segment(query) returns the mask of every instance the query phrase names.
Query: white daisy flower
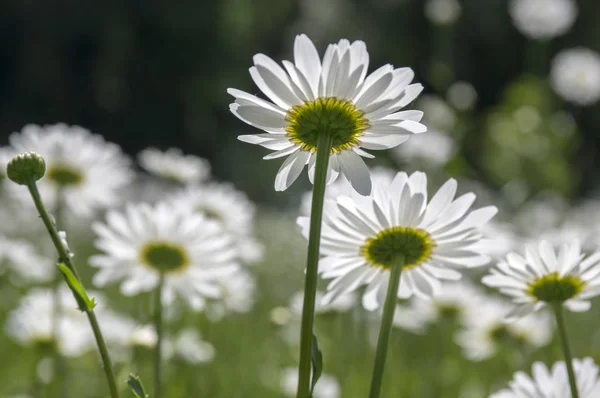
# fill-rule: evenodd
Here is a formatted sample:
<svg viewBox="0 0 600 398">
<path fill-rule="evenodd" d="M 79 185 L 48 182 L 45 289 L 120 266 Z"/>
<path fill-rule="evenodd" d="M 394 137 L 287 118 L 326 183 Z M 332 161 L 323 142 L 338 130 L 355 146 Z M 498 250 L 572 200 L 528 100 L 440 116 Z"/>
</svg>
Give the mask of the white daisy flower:
<svg viewBox="0 0 600 398">
<path fill-rule="evenodd" d="M 561 303 L 571 311 L 587 311 L 591 305 L 587 300 L 600 294 L 600 251 L 586 257 L 581 252 L 579 240 L 575 240 L 571 243 L 562 245 L 557 253 L 552 245 L 546 241 L 541 241 L 537 248 L 530 245 L 525 249 L 525 257 L 513 252 L 506 257 L 506 261 L 502 261 L 487 275 L 482 279 L 483 283 L 511 297 L 516 305 L 511 312 L 507 315 L 507 319 L 514 319 L 541 308 L 549 304 Z"/>
<path fill-rule="evenodd" d="M 516 346 L 520 349 L 525 347 L 538 348 L 548 345 L 552 340 L 554 328 L 553 318 L 547 313 L 538 313 L 532 314 L 510 323 L 505 322 L 504 317 L 512 308 L 510 304 L 494 298 L 489 298 L 479 302 L 479 309 L 469 312 L 463 324 L 464 328 L 456 333 L 455 342 L 462 347 L 465 357 L 474 361 L 481 361 L 492 357 L 500 350 L 503 345 Z"/>
<path fill-rule="evenodd" d="M 166 180 L 175 182 L 183 185 L 187 185 L 201 182 L 206 180 L 210 176 L 211 168 L 208 161 L 194 155 L 184 155 L 182 151 L 178 148 L 170 148 L 163 152 L 154 148 L 149 148 L 142 151 L 138 154 L 138 161 L 141 167 L 151 174 L 157 176 Z"/>
<path fill-rule="evenodd" d="M 341 176 L 328 186 L 325 192 L 325 202 L 335 202 L 340 195 L 351 196 L 354 191 L 351 185 L 345 177 Z M 378 189 L 389 185 L 392 181 L 396 173 L 396 172 L 390 169 L 382 167 L 376 167 L 371 169 L 370 168 L 370 173 L 373 187 Z M 312 192 L 310 191 L 303 194 L 300 210 L 300 215 L 305 216 L 310 216 L 312 201 Z"/>
<path fill-rule="evenodd" d="M 219 297 L 221 291 L 216 279 L 235 272 L 238 267 L 236 254 L 232 238 L 223 231 L 219 223 L 210 220 L 200 214 L 174 208 L 163 202 L 153 206 L 145 204 L 127 205 L 125 212 L 109 211 L 106 217 L 106 223 L 94 223 L 92 227 L 98 236 L 95 246 L 104 253 L 90 257 L 90 264 L 100 269 L 93 279 L 94 285 L 103 286 L 112 282 L 121 281 L 121 292 L 127 296 L 153 290 L 158 284 L 162 273 L 164 277 L 163 299 L 169 302 L 176 296 L 180 296 L 192 309 L 199 310 L 204 307 L 205 299 Z"/>
<path fill-rule="evenodd" d="M 185 209 L 190 212 L 198 212 L 203 214 L 208 218 L 221 223 L 225 231 L 235 238 L 238 254 L 244 263 L 254 263 L 263 259 L 263 247 L 254 236 L 256 205 L 241 191 L 237 190 L 232 183 L 212 183 L 190 186 L 176 194 L 169 201 L 175 207 Z"/>
<path fill-rule="evenodd" d="M 6 170 L 8 162 L 12 159 L 14 155 L 14 151 L 13 151 L 8 147 L 0 147 L 0 188 L 1 190 L 5 181 L 9 182 L 6 174 L 7 170 Z"/>
<path fill-rule="evenodd" d="M 361 157 L 374 157 L 362 149 L 379 150 L 392 148 L 407 140 L 411 135 L 426 131 L 425 126 L 419 123 L 423 113 L 418 111 L 399 111 L 413 101 L 424 88 L 419 84 L 408 84 L 413 80 L 414 72 L 409 68 L 395 68 L 391 65 L 384 65 L 367 77 L 369 58 L 364 41 L 350 43 L 346 38 L 328 46 L 322 61 L 313 43 L 306 35 L 297 35 L 294 46 L 294 63 L 283 60 L 284 69 L 265 54 L 254 55 L 254 66 L 249 69 L 255 83 L 272 102 L 266 101 L 255 96 L 236 89 L 228 89 L 228 93 L 237 99 L 229 108 L 241 120 L 266 132 L 258 135 L 243 135 L 238 137 L 241 141 L 260 145 L 275 152 L 264 157 L 270 159 L 288 156 L 279 171 L 275 180 L 275 190 L 280 191 L 287 189 L 298 177 L 307 163 L 311 182 L 314 176 L 318 138 L 321 133 L 329 133 L 332 141 L 328 169 L 328 183 L 333 182 L 340 173 L 345 175 L 356 190 L 363 195 L 369 194 L 371 186 L 368 170 Z"/>
<path fill-rule="evenodd" d="M 509 6 L 509 13 L 515 26 L 522 34 L 531 39 L 546 40 L 565 34 L 572 26 L 577 16 L 577 5 L 575 1 L 571 0 L 512 0 Z"/>
<path fill-rule="evenodd" d="M 566 100 L 582 106 L 592 105 L 600 99 L 600 53 L 583 47 L 577 47 L 571 49 L 563 50 L 554 57 L 552 61 L 550 75 L 550 83 L 553 88 L 560 96 Z"/>
<path fill-rule="evenodd" d="M 22 300 L 18 307 L 9 314 L 6 325 L 7 334 L 20 344 L 26 346 L 34 345 L 44 348 L 57 349 L 62 355 L 70 357 L 77 357 L 95 349 L 96 343 L 87 319 L 85 315 L 77 309 L 77 304 L 70 290 L 65 287 L 60 289 L 58 297 L 61 308 L 61 313 L 56 326 L 56 341 L 54 336 L 55 326 L 54 316 L 55 308 L 55 294 L 52 290 L 44 289 L 32 289 Z M 88 293 L 93 297 L 98 297 L 97 293 Z"/>
<path fill-rule="evenodd" d="M 428 0 L 425 4 L 425 15 L 433 24 L 442 25 L 449 25 L 455 23 L 461 15 L 461 4 L 456 0 Z"/>
<path fill-rule="evenodd" d="M 256 288 L 256 282 L 252 275 L 242 269 L 236 273 L 219 278 L 217 282 L 221 290 L 221 297 L 217 300 L 211 301 L 206 311 L 207 316 L 213 321 L 218 321 L 229 313 L 235 313 L 244 314 L 250 312 L 254 306 L 255 302 Z"/>
<path fill-rule="evenodd" d="M 11 239 L 0 236 L 0 265 L 4 265 L 16 274 L 22 280 L 29 283 L 37 283 L 50 281 L 54 277 L 56 268 L 56 259 L 50 259 L 39 254 L 33 245 L 26 241 Z"/>
<path fill-rule="evenodd" d="M 491 395 L 490 398 L 565 398 L 571 397 L 571 393 L 569 383 L 565 362 L 561 361 L 554 364 L 551 370 L 542 362 L 535 362 L 532 367 L 532 377 L 521 371 L 514 374 L 513 380 L 509 383 L 509 387 Z M 599 368 L 590 357 L 580 360 L 575 358 L 572 363 L 574 368 L 579 398 L 595 398 L 600 396 L 600 381 L 598 378 Z"/>
<path fill-rule="evenodd" d="M 393 322 L 395 326 L 417 334 L 423 334 L 427 327 L 441 320 L 463 323 L 467 321 L 473 312 L 479 310 L 479 305 L 487 299 L 482 292 L 470 283 L 464 280 L 450 283 L 445 283 L 439 292 L 429 300 L 424 300 L 413 296 L 407 304 L 401 303 L 397 304 Z"/>
<path fill-rule="evenodd" d="M 215 356 L 215 350 L 213 345 L 201 339 L 200 333 L 195 329 L 187 328 L 180 331 L 175 339 L 166 339 L 164 347 L 164 354 L 166 359 L 175 358 L 179 359 L 191 365 L 211 363 Z"/>
<path fill-rule="evenodd" d="M 455 199 L 457 184 L 453 178 L 444 184 L 428 203 L 427 196 L 427 179 L 425 173 L 415 172 L 410 177 L 405 173 L 398 173 L 391 184 L 384 189 L 374 188 L 372 196 L 364 197 L 357 195 L 339 197 L 335 206 L 326 208 L 323 226 L 319 271 L 325 279 L 335 279 L 329 284 L 324 301 L 328 302 L 363 285 L 368 285 L 362 300 L 363 306 L 369 310 L 377 309 L 385 296 L 391 267 L 395 257 L 399 255 L 404 257 L 404 266 L 397 298 L 407 298 L 413 295 L 427 299 L 441 290 L 441 280 L 459 280 L 461 276 L 457 269 L 485 265 L 490 259 L 479 252 L 477 245 L 480 240 L 478 229 L 494 216 L 498 209 L 492 206 L 468 212 L 476 196 L 470 192 Z M 299 217 L 298 222 L 307 238 L 309 218 Z"/>
<path fill-rule="evenodd" d="M 94 135 L 82 127 L 62 124 L 39 126 L 30 124 L 25 126 L 20 133 L 14 133 L 8 138 L 15 153 L 30 151 L 36 152 L 46 160 L 46 174 L 37 184 L 47 206 L 54 208 L 58 190 L 64 192 L 64 200 L 67 207 L 78 216 L 89 216 L 96 209 L 110 207 L 120 201 L 120 191 L 133 179 L 133 173 L 130 168 L 130 159 L 124 155 L 118 145 L 106 142 L 100 135 Z M 17 194 L 27 194 L 26 190 L 18 188 Z"/>
<path fill-rule="evenodd" d="M 335 377 L 327 374 L 322 374 L 316 384 L 313 392 L 312 397 L 317 398 L 341 398 L 341 388 L 339 383 Z M 296 396 L 298 381 L 298 369 L 294 368 L 287 368 L 282 371 L 281 382 L 281 389 L 285 396 L 294 397 Z"/>
<path fill-rule="evenodd" d="M 423 164 L 434 167 L 442 167 L 452 159 L 457 149 L 455 140 L 444 133 L 429 129 L 427 135 L 422 135 L 414 137 L 410 140 L 395 149 L 394 153 L 399 160 L 405 162 L 410 162 L 421 161 Z"/>
</svg>

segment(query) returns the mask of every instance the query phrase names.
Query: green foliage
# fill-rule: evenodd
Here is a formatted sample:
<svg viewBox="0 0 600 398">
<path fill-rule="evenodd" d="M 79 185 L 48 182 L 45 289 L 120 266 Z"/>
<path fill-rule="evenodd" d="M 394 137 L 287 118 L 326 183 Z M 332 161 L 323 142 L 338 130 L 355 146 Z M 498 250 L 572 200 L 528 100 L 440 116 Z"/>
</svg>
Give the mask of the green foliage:
<svg viewBox="0 0 600 398">
<path fill-rule="evenodd" d="M 128 378 L 127 383 L 133 393 L 136 397 L 137 398 L 149 398 L 150 396 L 146 393 L 139 377 L 140 376 L 130 374 Z"/>
<path fill-rule="evenodd" d="M 77 279 L 69 267 L 62 263 L 58 263 L 57 266 L 62 274 L 69 288 L 72 292 L 76 301 L 77 301 L 79 310 L 83 312 L 88 312 L 93 310 L 96 305 L 94 298 L 90 299 L 81 283 Z"/>
</svg>

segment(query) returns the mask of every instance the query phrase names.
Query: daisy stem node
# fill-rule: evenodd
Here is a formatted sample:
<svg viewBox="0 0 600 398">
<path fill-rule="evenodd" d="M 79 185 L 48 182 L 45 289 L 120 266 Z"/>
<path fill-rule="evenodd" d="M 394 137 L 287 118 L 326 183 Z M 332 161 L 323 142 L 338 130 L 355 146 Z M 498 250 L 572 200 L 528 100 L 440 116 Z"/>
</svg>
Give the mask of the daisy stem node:
<svg viewBox="0 0 600 398">
<path fill-rule="evenodd" d="M 297 398 L 310 398 L 311 364 L 315 302 L 317 283 L 318 264 L 320 249 L 322 218 L 323 208 L 327 179 L 327 174 L 332 138 L 326 131 L 318 135 L 314 182 L 313 187 L 307 257 L 304 297 L 302 313 L 300 348 L 299 373 Z"/>
<path fill-rule="evenodd" d="M 571 393 L 571 398 L 579 398 L 573 364 L 572 354 L 567 335 L 563 311 L 563 302 L 555 302 L 551 304 L 555 314 L 560 338 L 565 360 L 569 381 Z"/>
<path fill-rule="evenodd" d="M 65 246 L 62 242 L 58 232 L 43 202 L 35 181 L 32 177 L 27 184 L 26 184 L 32 197 L 33 201 L 57 251 L 59 262 L 62 263 L 71 270 L 76 279 L 81 283 L 81 278 L 80 278 L 74 263 Z M 96 316 L 92 309 L 85 311 L 94 334 L 103 363 L 103 368 L 106 376 L 109 389 L 112 398 L 119 398 L 118 388 L 116 383 L 112 365 L 106 343 L 101 332 Z"/>
<path fill-rule="evenodd" d="M 155 327 L 157 338 L 155 350 L 154 367 L 154 398 L 161 398 L 161 390 L 162 382 L 161 378 L 162 372 L 162 351 L 163 329 L 163 323 L 162 292 L 164 284 L 164 272 L 161 272 L 155 294 L 155 303 L 154 307 L 155 315 Z"/>
<path fill-rule="evenodd" d="M 387 292 L 382 315 L 381 323 L 378 336 L 375 358 L 369 396 L 369 398 L 379 398 L 380 396 L 389 339 L 390 335 L 396 306 L 397 296 L 400 283 L 401 272 L 405 264 L 405 258 L 402 254 L 394 257 L 391 267 Z"/>
</svg>

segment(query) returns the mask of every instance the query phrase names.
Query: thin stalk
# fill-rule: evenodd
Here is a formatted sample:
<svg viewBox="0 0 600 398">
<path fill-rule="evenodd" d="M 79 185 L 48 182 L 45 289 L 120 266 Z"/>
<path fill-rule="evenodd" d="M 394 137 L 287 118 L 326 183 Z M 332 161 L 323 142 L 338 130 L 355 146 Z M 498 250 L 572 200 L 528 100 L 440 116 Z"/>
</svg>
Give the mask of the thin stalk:
<svg viewBox="0 0 600 398">
<path fill-rule="evenodd" d="M 56 343 L 56 349 L 54 355 L 54 361 L 57 372 L 58 389 L 62 397 L 67 398 L 69 392 L 67 387 L 68 383 L 67 376 L 67 366 L 66 361 L 60 352 L 58 343 L 60 338 L 60 320 L 62 316 L 62 306 L 60 292 L 60 288 L 63 277 L 56 267 L 53 283 L 53 300 L 52 327 L 53 339 Z M 63 190 L 59 188 L 56 193 L 54 213 L 54 222 L 55 226 L 61 226 L 63 222 L 64 202 Z"/>
<path fill-rule="evenodd" d="M 75 265 L 61 241 L 56 228 L 44 205 L 38 190 L 36 184 L 33 180 L 27 185 L 35 205 L 57 251 L 60 262 L 64 263 L 71 271 L 81 284 L 81 279 L 76 269 Z M 86 311 L 89 321 L 94 333 L 103 364 L 103 368 L 105 373 L 112 398 L 119 398 L 119 395 L 114 375 L 111 361 L 107 350 L 105 341 L 102 334 L 93 310 Z"/>
<path fill-rule="evenodd" d="M 306 269 L 304 296 L 302 313 L 300 347 L 299 374 L 297 398 L 310 398 L 311 366 L 314 314 L 315 300 L 317 285 L 318 264 L 320 249 L 322 215 L 327 179 L 327 172 L 331 147 L 331 136 L 327 132 L 318 135 L 315 171 L 312 198 Z"/>
<path fill-rule="evenodd" d="M 155 304 L 154 308 L 155 314 L 155 326 L 157 337 L 154 361 L 154 398 L 161 398 L 162 376 L 162 351 L 163 329 L 163 319 L 162 296 L 162 292 L 164 284 L 164 274 L 161 272 L 158 285 L 155 294 Z"/>
<path fill-rule="evenodd" d="M 571 398 L 579 398 L 577 387 L 576 380 L 572 362 L 572 355 L 567 335 L 566 328 L 563 311 L 562 303 L 556 303 L 552 305 L 555 315 L 560 338 L 565 360 L 569 381 L 571 393 Z"/>
<path fill-rule="evenodd" d="M 397 256 L 394 260 L 391 268 L 387 292 L 383 310 L 380 328 L 378 336 L 377 345 L 369 395 L 370 398 L 378 398 L 380 395 L 389 341 L 396 305 L 398 291 L 402 269 L 404 265 L 404 256 Z"/>
</svg>

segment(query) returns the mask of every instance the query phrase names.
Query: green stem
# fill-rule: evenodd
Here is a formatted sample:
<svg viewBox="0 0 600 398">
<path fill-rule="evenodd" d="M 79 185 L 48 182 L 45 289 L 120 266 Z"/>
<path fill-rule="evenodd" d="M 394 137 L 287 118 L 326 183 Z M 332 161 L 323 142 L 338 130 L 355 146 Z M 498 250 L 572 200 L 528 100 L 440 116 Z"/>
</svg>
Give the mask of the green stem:
<svg viewBox="0 0 600 398">
<path fill-rule="evenodd" d="M 163 324 L 162 292 L 164 284 L 164 274 L 161 272 L 158 285 L 155 294 L 155 326 L 157 337 L 154 362 L 154 398 L 161 398 L 162 357 Z"/>
<path fill-rule="evenodd" d="M 331 147 L 331 136 L 327 133 L 322 133 L 318 137 L 314 182 L 313 187 L 307 257 L 304 296 L 301 326 L 299 372 L 297 398 L 310 398 L 311 366 L 314 314 L 315 300 L 317 285 L 318 264 L 320 249 L 322 215 L 327 179 L 327 172 Z"/>
<path fill-rule="evenodd" d="M 567 335 L 566 328 L 563 311 L 562 302 L 559 302 L 552 305 L 555 315 L 560 338 L 565 360 L 569 381 L 571 392 L 571 398 L 579 398 L 579 395 L 577 389 L 576 379 L 574 371 L 572 361 L 573 363 L 572 355 Z"/>
<path fill-rule="evenodd" d="M 113 372 L 111 360 L 108 351 L 107 346 L 103 337 L 97 320 L 96 315 L 93 311 L 86 311 L 89 321 L 94 333 L 103 363 L 103 367 L 105 372 L 111 394 L 111 397 L 117 398 L 119 397 L 118 390 Z"/>
<path fill-rule="evenodd" d="M 76 269 L 75 265 L 61 241 L 56 228 L 44 205 L 38 190 L 36 184 L 33 180 L 27 185 L 35 205 L 57 251 L 60 262 L 66 265 L 81 284 L 81 279 Z M 105 373 L 112 398 L 119 398 L 118 391 L 114 375 L 111 361 L 107 350 L 105 341 L 101 332 L 94 311 L 86 311 L 91 326 L 93 330 L 103 363 L 103 368 Z"/>
<path fill-rule="evenodd" d="M 378 336 L 376 352 L 369 397 L 372 398 L 378 398 L 380 394 L 387 354 L 388 344 L 392 326 L 396 305 L 398 291 L 402 269 L 404 265 L 404 256 L 397 256 L 391 268 L 386 298 L 383 310 L 380 328 Z"/>
<path fill-rule="evenodd" d="M 56 343 L 56 350 L 54 354 L 54 361 L 56 369 L 59 393 L 62 397 L 67 398 L 69 392 L 67 386 L 68 385 L 66 360 L 59 351 L 60 329 L 60 320 L 62 316 L 62 306 L 60 292 L 61 282 L 63 278 L 61 274 L 56 267 L 53 285 L 53 297 L 54 301 L 52 318 L 53 326 L 53 339 Z M 64 203 L 63 190 L 59 188 L 56 192 L 54 214 L 54 226 L 60 226 L 63 222 L 63 209 Z"/>
</svg>

